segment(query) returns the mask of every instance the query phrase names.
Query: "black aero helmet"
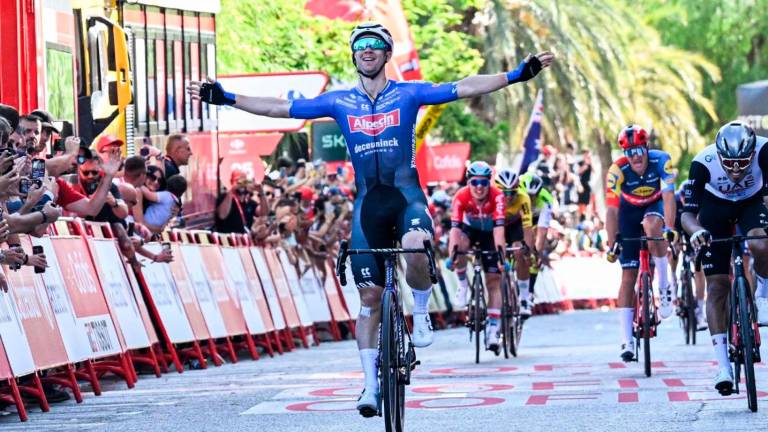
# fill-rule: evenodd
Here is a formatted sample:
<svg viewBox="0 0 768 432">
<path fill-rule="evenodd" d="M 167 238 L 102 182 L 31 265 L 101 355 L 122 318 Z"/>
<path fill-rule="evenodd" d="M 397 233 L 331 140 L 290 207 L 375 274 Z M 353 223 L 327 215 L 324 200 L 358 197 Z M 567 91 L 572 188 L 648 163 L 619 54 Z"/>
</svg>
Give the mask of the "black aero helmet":
<svg viewBox="0 0 768 432">
<path fill-rule="evenodd" d="M 750 158 L 755 150 L 756 144 L 756 135 L 753 129 L 744 123 L 734 121 L 727 124 L 720 128 L 715 139 L 716 150 L 720 157 L 724 159 L 743 159 Z"/>
</svg>

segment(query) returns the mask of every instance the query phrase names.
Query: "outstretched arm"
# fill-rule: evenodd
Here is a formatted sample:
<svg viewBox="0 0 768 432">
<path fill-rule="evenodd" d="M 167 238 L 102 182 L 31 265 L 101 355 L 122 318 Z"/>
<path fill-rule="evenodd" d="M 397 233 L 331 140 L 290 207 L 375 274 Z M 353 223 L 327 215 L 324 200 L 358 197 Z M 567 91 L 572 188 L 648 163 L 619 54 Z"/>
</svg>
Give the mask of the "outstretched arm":
<svg viewBox="0 0 768 432">
<path fill-rule="evenodd" d="M 216 82 L 212 79 L 208 77 L 207 82 L 191 81 L 190 85 L 186 88 L 193 100 L 201 100 L 210 104 L 219 105 L 229 105 L 251 113 L 270 117 L 285 118 L 289 118 L 290 101 L 285 99 L 270 97 L 256 97 L 240 95 L 224 91 L 220 84 Z"/>
<path fill-rule="evenodd" d="M 534 55 L 530 55 L 512 72 L 489 75 L 477 75 L 465 78 L 461 80 L 457 83 L 457 93 L 459 98 L 469 98 L 478 96 L 493 92 L 514 83 L 526 81 L 534 77 L 543 69 L 551 65 L 554 59 L 554 54 L 548 51 Z"/>
</svg>

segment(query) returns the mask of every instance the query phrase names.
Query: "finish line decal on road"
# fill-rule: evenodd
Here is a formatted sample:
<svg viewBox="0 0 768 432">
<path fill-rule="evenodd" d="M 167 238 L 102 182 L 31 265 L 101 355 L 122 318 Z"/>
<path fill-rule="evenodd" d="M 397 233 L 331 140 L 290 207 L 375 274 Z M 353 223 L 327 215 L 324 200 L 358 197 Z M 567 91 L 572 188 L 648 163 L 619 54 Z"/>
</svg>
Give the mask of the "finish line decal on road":
<svg viewBox="0 0 768 432">
<path fill-rule="evenodd" d="M 497 406 L 510 406 L 597 405 L 656 403 L 661 404 L 710 401 L 743 403 L 745 393 L 722 398 L 711 387 L 711 377 L 716 371 L 713 363 L 708 361 L 655 362 L 653 378 L 645 378 L 637 364 L 617 363 L 589 364 L 547 364 L 527 366 L 439 368 L 422 371 L 415 375 L 411 386 L 406 388 L 406 405 L 408 409 L 468 409 Z M 327 379 L 329 386 L 310 386 L 287 389 L 241 413 L 247 415 L 355 412 L 355 403 L 361 391 L 359 374 L 347 372 L 317 374 L 313 379 Z M 758 398 L 768 400 L 768 392 L 758 389 Z M 757 364 L 758 369 L 767 369 L 765 364 Z"/>
</svg>

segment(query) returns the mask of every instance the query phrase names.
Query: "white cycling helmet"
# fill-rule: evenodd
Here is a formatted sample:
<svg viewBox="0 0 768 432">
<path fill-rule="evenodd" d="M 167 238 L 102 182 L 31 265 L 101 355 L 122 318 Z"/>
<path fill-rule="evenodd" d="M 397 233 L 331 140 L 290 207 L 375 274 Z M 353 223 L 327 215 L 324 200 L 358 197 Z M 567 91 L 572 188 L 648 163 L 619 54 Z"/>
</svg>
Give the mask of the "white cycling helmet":
<svg viewBox="0 0 768 432">
<path fill-rule="evenodd" d="M 532 174 L 526 186 L 528 194 L 535 195 L 539 193 L 543 185 L 542 179 L 538 175 Z"/>
<path fill-rule="evenodd" d="M 356 26 L 351 33 L 349 43 L 351 48 L 355 41 L 359 38 L 365 35 L 373 35 L 382 39 L 385 43 L 389 45 L 390 50 L 392 50 L 394 46 L 394 41 L 390 32 L 380 24 L 373 22 L 366 22 L 368 23 L 363 23 Z"/>
<path fill-rule="evenodd" d="M 511 170 L 507 169 L 503 169 L 498 172 L 495 179 L 495 182 L 498 188 L 504 191 L 517 189 L 519 185 L 519 177 L 516 173 Z"/>
</svg>

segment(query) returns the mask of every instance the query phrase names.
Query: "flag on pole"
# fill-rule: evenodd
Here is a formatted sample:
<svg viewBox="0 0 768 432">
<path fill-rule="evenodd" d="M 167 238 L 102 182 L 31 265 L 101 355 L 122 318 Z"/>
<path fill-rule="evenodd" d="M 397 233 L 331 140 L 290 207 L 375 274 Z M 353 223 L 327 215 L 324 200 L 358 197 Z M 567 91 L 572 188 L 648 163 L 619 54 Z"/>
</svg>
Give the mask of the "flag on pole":
<svg viewBox="0 0 768 432">
<path fill-rule="evenodd" d="M 541 121 L 543 114 L 543 91 L 540 89 L 537 94 L 536 100 L 532 112 L 530 121 L 528 125 L 523 144 L 523 157 L 519 172 L 523 173 L 527 171 L 529 165 L 537 159 L 540 151 L 541 133 Z"/>
</svg>

